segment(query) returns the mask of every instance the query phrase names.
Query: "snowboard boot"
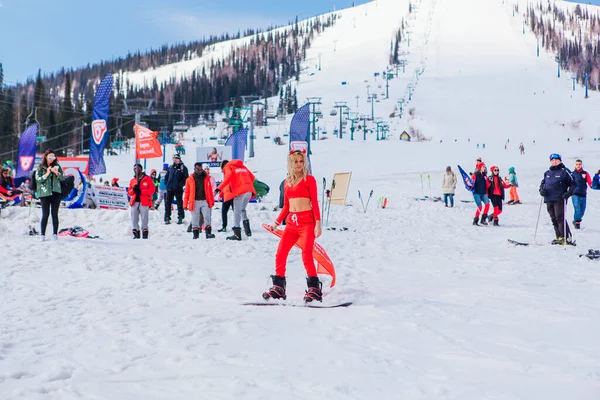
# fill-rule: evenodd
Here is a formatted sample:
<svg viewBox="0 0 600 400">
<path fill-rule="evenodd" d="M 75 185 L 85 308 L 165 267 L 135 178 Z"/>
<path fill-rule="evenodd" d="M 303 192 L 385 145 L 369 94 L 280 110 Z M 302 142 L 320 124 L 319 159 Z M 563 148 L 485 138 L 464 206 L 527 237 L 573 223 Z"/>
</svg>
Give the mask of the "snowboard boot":
<svg viewBox="0 0 600 400">
<path fill-rule="evenodd" d="M 217 231 L 220 232 L 226 232 L 227 228 L 226 230 L 226 226 L 223 226 L 222 228 Z"/>
<path fill-rule="evenodd" d="M 317 277 L 307 277 L 307 283 L 308 289 L 304 297 L 304 302 L 309 303 L 315 301 L 322 302 L 322 284 Z"/>
<path fill-rule="evenodd" d="M 198 228 L 194 228 L 193 231 L 193 239 L 198 239 L 199 237 L 199 230 Z"/>
<path fill-rule="evenodd" d="M 216 237 L 214 236 L 216 235 L 212 234 L 212 227 L 210 226 L 206 226 L 205 229 L 206 239 L 211 239 Z"/>
<path fill-rule="evenodd" d="M 132 229 L 133 239 L 140 239 L 140 231 L 136 229 Z"/>
<path fill-rule="evenodd" d="M 246 220 L 243 220 L 243 224 L 244 232 L 247 237 L 251 237 L 252 235 L 252 233 L 250 228 L 250 224 L 248 219 L 244 219 Z"/>
<path fill-rule="evenodd" d="M 474 217 L 473 221 L 473 225 L 478 226 L 479 217 Z"/>
<path fill-rule="evenodd" d="M 482 214 L 481 217 L 480 223 L 483 225 L 488 225 L 487 220 L 487 214 Z"/>
<path fill-rule="evenodd" d="M 226 238 L 228 240 L 242 241 L 241 240 L 241 228 L 239 227 L 233 227 L 233 235 Z"/>
<path fill-rule="evenodd" d="M 493 226 L 499 226 L 499 221 L 498 219 L 494 219 L 493 222 Z"/>
<path fill-rule="evenodd" d="M 193 229 L 192 224 L 193 223 L 190 223 L 187 228 L 187 232 L 190 233 L 191 233 Z"/>
<path fill-rule="evenodd" d="M 272 281 L 273 281 L 273 285 L 268 291 L 263 293 L 262 296 L 265 300 L 271 299 L 281 299 L 285 300 L 287 296 L 286 295 L 286 279 L 287 278 L 275 275 L 271 275 Z"/>
<path fill-rule="evenodd" d="M 144 229 L 143 231 L 142 229 L 142 239 L 148 239 L 149 235 L 149 233 L 148 229 Z"/>
</svg>

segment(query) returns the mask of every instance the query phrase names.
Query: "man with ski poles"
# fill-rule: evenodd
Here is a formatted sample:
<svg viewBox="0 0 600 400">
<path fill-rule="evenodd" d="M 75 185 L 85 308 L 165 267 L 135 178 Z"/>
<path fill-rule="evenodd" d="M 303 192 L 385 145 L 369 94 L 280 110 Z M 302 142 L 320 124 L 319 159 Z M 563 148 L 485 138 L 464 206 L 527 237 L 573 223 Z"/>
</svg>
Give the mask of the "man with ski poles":
<svg viewBox="0 0 600 400">
<path fill-rule="evenodd" d="M 572 196 L 575 189 L 573 178 L 571 172 L 565 167 L 559 154 L 554 153 L 549 156 L 551 165 L 544 175 L 539 188 L 539 193 L 543 197 L 555 231 L 556 239 L 552 241 L 552 244 L 566 244 L 573 245 L 572 237 L 565 215 L 568 198 Z"/>
</svg>

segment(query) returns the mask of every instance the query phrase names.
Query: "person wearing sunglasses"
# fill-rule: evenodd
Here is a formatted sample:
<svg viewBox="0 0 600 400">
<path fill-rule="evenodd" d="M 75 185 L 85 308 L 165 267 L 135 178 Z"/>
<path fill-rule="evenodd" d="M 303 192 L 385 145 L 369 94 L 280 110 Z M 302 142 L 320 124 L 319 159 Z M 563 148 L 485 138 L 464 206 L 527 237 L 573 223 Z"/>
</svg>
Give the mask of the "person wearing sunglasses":
<svg viewBox="0 0 600 400">
<path fill-rule="evenodd" d="M 253 185 L 255 177 L 249 169 L 244 164 L 242 160 L 222 160 L 221 167 L 224 176 L 223 180 L 217 188 L 214 193 L 219 194 L 222 190 L 224 202 L 233 199 L 234 217 L 233 235 L 226 238 L 228 240 L 241 241 L 241 225 L 242 219 L 245 233 L 247 237 L 251 236 L 250 222 L 247 216 L 246 208 L 252 197 L 256 196 L 256 192 Z"/>
<path fill-rule="evenodd" d="M 552 244 L 573 244 L 570 230 L 567 222 L 565 218 L 565 211 L 567 200 L 573 194 L 575 187 L 571 172 L 565 167 L 559 154 L 554 153 L 549 156 L 551 167 L 544 173 L 544 177 L 540 183 L 539 192 L 543 197 L 555 231 L 556 239 L 552 241 Z"/>
<path fill-rule="evenodd" d="M 317 184 L 315 179 L 309 172 L 305 149 L 301 151 L 290 151 L 287 164 L 288 174 L 284 186 L 284 206 L 276 220 L 271 226 L 272 231 L 282 224 L 284 217 L 287 223 L 278 247 L 275 260 L 275 275 L 271 275 L 273 286 L 266 292 L 262 294 L 265 301 L 271 298 L 278 299 L 286 299 L 286 268 L 287 258 L 292 247 L 298 243 L 302 250 L 302 259 L 307 275 L 307 283 L 308 289 L 304 297 L 304 302 L 322 301 L 322 284 L 319 280 L 312 253 L 315 240 L 322 232 L 317 192 Z"/>
<path fill-rule="evenodd" d="M 574 185 L 575 187 L 573 193 L 572 200 L 574 208 L 574 219 L 573 224 L 575 229 L 579 229 L 586 209 L 587 188 L 592 186 L 592 180 L 590 175 L 587 171 L 583 170 L 582 161 L 583 160 L 577 159 L 575 163 L 575 168 L 572 174 L 574 181 Z"/>
<path fill-rule="evenodd" d="M 477 206 L 473 222 L 473 225 L 478 225 L 480 215 L 481 213 L 481 224 L 487 225 L 487 216 L 490 206 L 490 201 L 487 194 L 490 183 L 486 176 L 487 168 L 485 164 L 481 162 L 477 162 L 474 174 L 471 176 L 474 183 L 473 192 L 474 199 Z"/>
<path fill-rule="evenodd" d="M 46 232 L 47 225 L 50 213 L 52 217 L 53 233 L 52 239 L 57 241 L 58 237 L 59 219 L 58 213 L 62 196 L 61 182 L 65 179 L 62 168 L 59 164 L 56 156 L 53 150 L 48 149 L 44 154 L 41 162 L 36 171 L 35 176 L 37 183 L 37 193 L 42 206 L 41 231 L 41 240 L 44 241 Z"/>
<path fill-rule="evenodd" d="M 502 212 L 503 201 L 505 197 L 505 188 L 509 188 L 511 184 L 509 184 L 503 180 L 499 173 L 499 168 L 496 166 L 492 166 L 491 170 L 492 174 L 489 179 L 490 185 L 488 190 L 488 194 L 492 204 L 493 208 L 493 214 L 489 220 L 493 219 L 493 226 L 499 226 L 499 216 Z"/>
</svg>

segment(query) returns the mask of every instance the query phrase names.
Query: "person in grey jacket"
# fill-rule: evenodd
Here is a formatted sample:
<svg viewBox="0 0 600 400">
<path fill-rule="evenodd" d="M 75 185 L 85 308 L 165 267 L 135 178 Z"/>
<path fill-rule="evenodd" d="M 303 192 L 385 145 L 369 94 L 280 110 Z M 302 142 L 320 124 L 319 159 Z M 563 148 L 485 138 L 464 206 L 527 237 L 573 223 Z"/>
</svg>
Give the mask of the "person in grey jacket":
<svg viewBox="0 0 600 400">
<path fill-rule="evenodd" d="M 453 207 L 454 205 L 454 197 L 457 181 L 456 175 L 455 175 L 450 166 L 446 167 L 446 173 L 444 174 L 442 186 L 442 193 L 444 196 L 445 207 Z M 450 201 L 450 206 L 448 204 L 448 198 Z"/>
</svg>

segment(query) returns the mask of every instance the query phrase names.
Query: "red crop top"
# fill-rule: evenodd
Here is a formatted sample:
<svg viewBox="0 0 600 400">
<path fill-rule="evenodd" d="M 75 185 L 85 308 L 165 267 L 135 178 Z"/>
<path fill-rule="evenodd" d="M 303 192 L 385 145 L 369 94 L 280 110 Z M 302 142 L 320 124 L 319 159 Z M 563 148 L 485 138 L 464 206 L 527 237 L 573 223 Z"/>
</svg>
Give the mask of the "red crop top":
<svg viewBox="0 0 600 400">
<path fill-rule="evenodd" d="M 284 186 L 284 206 L 276 221 L 280 225 L 289 212 L 289 199 L 298 198 L 306 198 L 310 199 L 315 221 L 320 221 L 320 213 L 317 194 L 317 186 L 315 178 L 313 176 L 309 175 L 294 186 L 290 187 L 286 179 Z"/>
</svg>

